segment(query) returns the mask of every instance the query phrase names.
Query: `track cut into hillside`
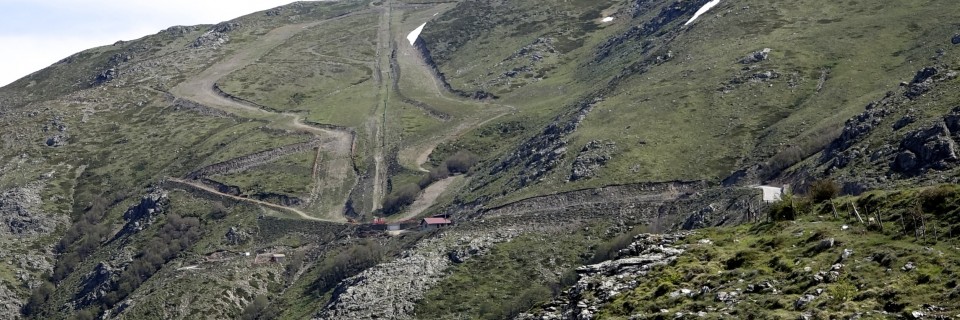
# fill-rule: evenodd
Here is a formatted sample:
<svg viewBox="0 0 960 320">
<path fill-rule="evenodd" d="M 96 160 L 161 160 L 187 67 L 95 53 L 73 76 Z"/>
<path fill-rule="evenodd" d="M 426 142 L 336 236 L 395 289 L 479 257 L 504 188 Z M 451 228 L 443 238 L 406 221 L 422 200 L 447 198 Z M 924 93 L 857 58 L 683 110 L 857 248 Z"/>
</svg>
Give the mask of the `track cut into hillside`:
<svg viewBox="0 0 960 320">
<path fill-rule="evenodd" d="M 323 219 L 312 216 L 303 211 L 293 207 L 285 206 L 263 201 L 227 194 L 219 191 L 197 181 L 174 178 L 167 178 L 168 181 L 179 184 L 209 193 L 214 194 L 234 200 L 259 205 L 273 209 L 291 212 L 306 220 L 333 222 L 341 222 L 339 221 L 332 221 L 327 219 Z"/>
<path fill-rule="evenodd" d="M 480 127 L 503 116 L 515 111 L 516 107 L 483 101 L 451 97 L 452 92 L 445 86 L 444 82 L 428 63 L 428 58 L 417 47 L 423 40 L 419 38 L 411 39 L 402 31 L 391 36 L 405 38 L 400 41 L 391 41 L 392 51 L 390 58 L 392 73 L 392 85 L 396 93 L 404 102 L 424 111 L 428 116 L 443 122 L 452 122 L 444 130 L 430 137 L 401 149 L 397 155 L 399 163 L 421 172 L 430 172 L 425 166 L 433 152 L 440 144 L 455 140 L 467 132 Z M 454 104 L 477 104 L 488 107 L 474 115 L 467 117 L 456 117 L 435 109 L 428 104 L 417 99 L 418 97 L 402 92 L 400 84 L 402 80 L 402 71 L 425 74 L 429 78 L 431 95 Z M 450 177 L 435 182 L 424 188 L 414 202 L 395 219 L 401 220 L 414 218 L 428 210 L 455 181 L 459 177 Z M 402 70 L 401 58 L 415 69 Z M 419 33 L 428 23 L 424 22 L 413 33 Z"/>
<path fill-rule="evenodd" d="M 304 123 L 302 116 L 298 114 L 274 112 L 248 102 L 239 100 L 222 93 L 217 86 L 217 81 L 232 73 L 256 62 L 268 52 L 305 29 L 353 15 L 364 12 L 362 11 L 329 19 L 307 23 L 288 25 L 274 29 L 245 46 L 245 50 L 241 50 L 220 60 L 197 75 L 188 79 L 171 89 L 170 93 L 175 96 L 191 100 L 203 105 L 243 117 L 270 121 L 270 126 L 285 129 L 306 132 L 333 140 L 319 148 L 331 152 L 334 156 L 326 160 L 326 174 L 316 174 L 314 183 L 318 186 L 337 186 L 345 184 L 348 180 L 353 179 L 356 185 L 356 177 L 352 177 L 353 133 L 348 130 L 334 126 L 317 126 Z M 345 221 L 342 209 L 347 202 L 347 198 L 336 200 L 337 204 L 328 212 L 323 213 L 329 219 L 322 219 L 311 216 L 296 208 L 272 204 L 267 206 L 294 212 L 305 218 L 310 217 L 314 220 Z M 309 200 L 316 200 L 323 195 L 323 188 L 315 189 Z M 195 186 L 204 191 L 216 193 L 225 196 L 236 198 L 207 187 Z M 266 205 L 263 201 L 248 200 L 250 202 Z"/>
</svg>

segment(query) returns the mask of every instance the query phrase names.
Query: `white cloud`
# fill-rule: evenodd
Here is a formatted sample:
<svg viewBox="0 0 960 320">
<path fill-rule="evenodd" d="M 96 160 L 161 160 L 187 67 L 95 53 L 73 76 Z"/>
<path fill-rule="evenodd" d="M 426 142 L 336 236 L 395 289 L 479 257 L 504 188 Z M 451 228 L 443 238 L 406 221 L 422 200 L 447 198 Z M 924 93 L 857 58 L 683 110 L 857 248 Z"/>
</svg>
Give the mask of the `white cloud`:
<svg viewBox="0 0 960 320">
<path fill-rule="evenodd" d="M 4 49 L 0 51 L 0 87 L 56 62 L 74 53 L 94 47 L 111 44 L 119 40 L 131 40 L 145 36 L 175 25 L 211 24 L 232 19 L 240 16 L 290 3 L 293 0 L 175 0 L 153 1 L 109 0 L 0 0 L 0 12 L 17 12 L 19 16 L 0 21 L 0 29 L 16 30 L 14 34 L 0 30 L 0 43 Z"/>
</svg>

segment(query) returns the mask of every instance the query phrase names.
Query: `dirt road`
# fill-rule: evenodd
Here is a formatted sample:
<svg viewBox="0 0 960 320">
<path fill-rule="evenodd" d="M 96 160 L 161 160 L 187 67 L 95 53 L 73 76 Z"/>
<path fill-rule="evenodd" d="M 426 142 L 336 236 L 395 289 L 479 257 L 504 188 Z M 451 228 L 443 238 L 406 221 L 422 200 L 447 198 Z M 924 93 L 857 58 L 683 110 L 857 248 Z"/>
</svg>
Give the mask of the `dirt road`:
<svg viewBox="0 0 960 320">
<path fill-rule="evenodd" d="M 352 155 L 353 135 L 348 131 L 316 127 L 304 123 L 301 114 L 279 113 L 260 108 L 255 105 L 234 100 L 219 93 L 215 88 L 217 81 L 230 74 L 256 62 L 268 52 L 303 30 L 328 22 L 342 19 L 350 15 L 325 20 L 284 26 L 274 29 L 229 56 L 224 58 L 200 73 L 188 79 L 171 89 L 170 94 L 195 101 L 201 104 L 243 117 L 266 120 L 270 121 L 270 126 L 285 129 L 307 132 L 326 138 L 331 138 L 330 142 L 323 145 L 319 148 L 333 154 L 324 164 L 325 174 L 315 174 L 315 185 L 321 187 L 312 192 L 310 200 L 318 200 L 327 186 L 340 186 L 352 178 Z M 326 215 L 337 220 L 346 220 L 342 216 L 342 209 L 347 199 L 340 199 Z M 305 218 L 318 219 L 303 212 L 298 209 L 271 204 L 270 207 L 291 211 Z M 316 154 L 320 157 L 321 151 Z"/>
</svg>

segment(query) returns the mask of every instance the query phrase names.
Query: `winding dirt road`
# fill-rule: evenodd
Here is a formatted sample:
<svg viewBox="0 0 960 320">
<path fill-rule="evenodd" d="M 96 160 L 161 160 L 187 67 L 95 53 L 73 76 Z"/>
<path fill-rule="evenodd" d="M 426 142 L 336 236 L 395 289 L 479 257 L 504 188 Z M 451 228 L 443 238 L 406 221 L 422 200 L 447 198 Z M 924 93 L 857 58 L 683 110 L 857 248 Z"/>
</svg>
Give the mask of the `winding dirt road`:
<svg viewBox="0 0 960 320">
<path fill-rule="evenodd" d="M 168 181 L 185 185 L 199 190 L 218 195 L 239 201 L 251 203 L 278 210 L 288 211 L 296 214 L 302 218 L 308 220 L 334 222 L 343 222 L 341 221 L 332 221 L 327 219 L 323 219 L 312 216 L 298 209 L 290 207 L 275 204 L 263 201 L 226 194 L 218 191 L 195 180 L 188 180 L 176 178 L 167 178 Z"/>
<path fill-rule="evenodd" d="M 170 90 L 174 96 L 188 99 L 204 105 L 243 117 L 270 121 L 270 126 L 279 128 L 305 132 L 331 139 L 319 148 L 333 154 L 324 164 L 326 170 L 325 174 L 315 174 L 315 184 L 320 187 L 314 189 L 308 202 L 320 200 L 327 186 L 340 186 L 352 178 L 352 159 L 353 137 L 351 132 L 317 127 L 305 124 L 301 115 L 289 113 L 279 113 L 265 110 L 254 105 L 234 100 L 219 94 L 215 88 L 217 81 L 230 74 L 256 62 L 271 50 L 280 45 L 298 33 L 315 26 L 365 12 L 358 12 L 321 21 L 283 26 L 272 30 L 244 47 L 244 50 L 237 50 L 233 55 L 226 57 L 200 73 L 186 80 Z M 208 187 L 201 187 L 196 183 L 187 183 L 205 191 L 296 213 L 305 219 L 333 221 L 345 221 L 341 211 L 347 199 L 340 199 L 325 215 L 330 219 L 322 219 L 309 215 L 298 209 L 224 194 Z M 323 153 L 318 150 L 317 158 Z"/>
</svg>

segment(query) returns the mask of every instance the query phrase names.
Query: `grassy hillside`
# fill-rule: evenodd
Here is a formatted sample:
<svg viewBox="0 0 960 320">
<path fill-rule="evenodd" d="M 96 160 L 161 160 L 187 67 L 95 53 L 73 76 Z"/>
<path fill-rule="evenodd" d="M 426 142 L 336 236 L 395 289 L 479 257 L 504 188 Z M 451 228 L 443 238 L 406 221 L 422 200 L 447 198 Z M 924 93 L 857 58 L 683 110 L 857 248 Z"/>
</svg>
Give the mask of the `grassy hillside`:
<svg viewBox="0 0 960 320">
<path fill-rule="evenodd" d="M 542 133 L 541 128 L 559 110 L 574 108 L 583 97 L 604 99 L 594 105 L 576 132 L 565 137 L 566 154 L 538 181 L 537 186 L 514 196 L 619 183 L 680 179 L 705 179 L 717 182 L 736 170 L 759 164 L 779 170 L 817 151 L 838 135 L 843 122 L 915 72 L 942 48 L 948 57 L 956 48 L 950 42 L 957 13 L 948 1 L 875 3 L 805 1 L 786 3 L 752 2 L 722 3 L 689 26 L 683 25 L 699 6 L 697 1 L 665 2 L 639 1 L 634 5 L 612 2 L 568 2 L 561 6 L 539 5 L 533 3 L 494 5 L 468 2 L 440 16 L 423 34 L 440 68 L 454 87 L 489 90 L 501 96 L 501 101 L 518 106 L 519 112 L 497 122 L 520 121 L 534 125 L 518 134 L 528 137 Z M 574 160 L 582 148 L 593 140 L 615 142 L 616 148 L 594 178 L 569 182 Z M 508 77 L 517 56 L 531 52 L 544 59 L 525 63 L 533 73 L 543 75 Z M 458 144 L 489 151 L 490 147 L 483 134 L 498 122 L 462 138 Z M 519 186 L 501 183 L 478 191 L 495 195 Z M 454 22 L 464 23 L 467 10 L 476 27 L 465 30 L 452 28 Z M 767 58 L 745 63 L 744 58 L 769 47 Z M 564 15 L 566 6 L 577 6 L 578 16 Z M 608 25 L 598 21 L 599 16 L 615 17 Z M 571 30 L 579 36 L 559 35 L 557 30 Z M 503 83 L 511 83 L 511 90 L 498 90 Z M 558 27 L 554 24 L 573 23 L 578 27 Z M 916 21 L 917 13 L 930 18 Z M 567 43 L 576 38 L 577 47 Z"/>
<path fill-rule="evenodd" d="M 793 301 L 820 288 L 830 295 L 814 304 L 827 317 L 869 308 L 897 314 L 918 309 L 939 294 L 955 294 L 951 250 L 957 229 L 956 186 L 915 190 L 916 186 L 956 182 L 960 46 L 952 43 L 960 13 L 952 1 L 724 1 L 689 25 L 685 23 L 708 0 L 432 1 L 385 1 L 298 2 L 216 24 L 170 28 L 142 38 L 80 52 L 0 89 L 0 217 L 11 230 L 0 230 L 0 250 L 25 257 L 0 261 L 0 278 L 4 280 L 0 318 L 18 310 L 33 318 L 94 317 L 108 314 L 131 318 L 252 317 L 302 318 L 312 316 L 344 290 L 342 280 L 393 259 L 425 237 L 444 237 L 444 233 L 415 233 L 388 239 L 364 223 L 386 215 L 392 221 L 446 213 L 484 227 L 484 208 L 560 192 L 626 184 L 684 180 L 714 185 L 739 170 L 737 185 L 782 181 L 803 192 L 814 179 L 833 178 L 849 193 L 874 192 L 837 200 L 838 218 L 826 203 L 803 207 L 799 220 L 702 231 L 687 240 L 693 254 L 650 274 L 655 278 L 600 310 L 611 317 L 716 308 L 710 299 L 676 299 L 654 294 L 661 287 L 746 289 L 739 282 L 775 281 L 781 295 L 742 300 L 733 316 L 795 316 Z M 655 217 L 632 217 L 636 205 L 598 215 L 577 212 L 565 226 L 550 225 L 548 209 L 522 234 L 446 271 L 413 312 L 422 318 L 501 318 L 542 302 L 569 283 L 571 267 L 607 256 L 624 239 L 609 231 L 642 221 L 724 212 L 710 221 L 741 221 L 725 212 L 753 210 L 754 205 L 717 200 L 726 190 L 683 193 L 681 199 L 700 199 L 707 208 L 665 209 Z M 843 247 L 855 250 L 835 282 L 811 284 L 804 268 L 827 269 Z M 885 224 L 854 223 L 846 212 L 855 205 Z M 260 254 L 286 253 L 288 260 L 263 264 Z M 407 33 L 427 22 L 419 42 L 408 43 Z M 840 244 L 827 250 L 809 250 L 828 237 Z M 917 270 L 897 272 L 909 261 Z M 891 280 L 895 289 L 884 288 L 880 279 Z M 708 237 L 715 245 L 698 245 Z"/>
<path fill-rule="evenodd" d="M 890 192 L 880 191 L 814 205 L 804 210 L 796 220 L 750 224 L 738 227 L 701 230 L 684 240 L 685 253 L 675 262 L 652 270 L 635 290 L 623 293 L 600 310 L 601 317 L 616 319 L 639 315 L 643 320 L 679 313 L 693 315 L 702 312 L 709 318 L 727 315 L 739 318 L 792 319 L 804 314 L 822 319 L 858 315 L 869 318 L 912 317 L 917 310 L 929 317 L 955 315 L 958 292 L 955 277 L 959 260 L 954 249 L 960 229 L 957 185 L 945 185 L 937 187 Z M 706 294 L 672 295 L 671 292 L 687 289 L 695 293 L 705 287 L 710 289 Z M 865 221 L 861 224 L 853 212 L 854 206 Z M 735 294 L 720 301 L 721 292 Z M 806 296 L 813 297 L 808 303 L 797 303 Z"/>
</svg>

